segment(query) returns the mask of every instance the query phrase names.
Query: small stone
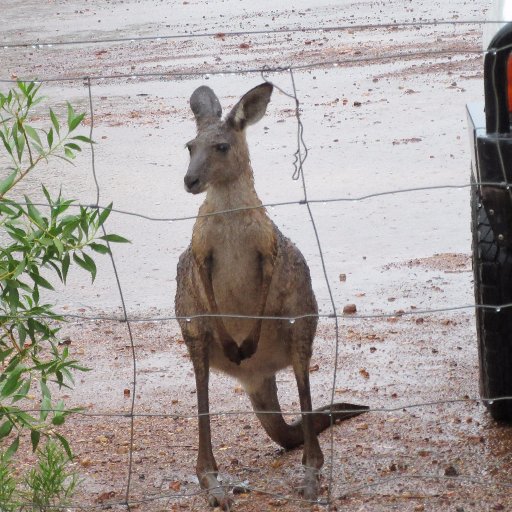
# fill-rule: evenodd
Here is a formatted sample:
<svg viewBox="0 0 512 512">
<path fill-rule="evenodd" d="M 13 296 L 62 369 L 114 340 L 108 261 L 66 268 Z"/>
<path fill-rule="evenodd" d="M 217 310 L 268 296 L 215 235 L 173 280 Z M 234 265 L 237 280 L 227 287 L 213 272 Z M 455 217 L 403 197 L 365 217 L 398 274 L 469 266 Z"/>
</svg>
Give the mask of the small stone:
<svg viewBox="0 0 512 512">
<path fill-rule="evenodd" d="M 450 465 L 446 467 L 444 471 L 444 475 L 447 476 L 453 477 L 458 476 L 458 472 L 454 466 L 452 465 Z"/>
<path fill-rule="evenodd" d="M 87 457 L 85 457 L 79 461 L 81 466 L 86 468 L 91 466 L 92 465 L 92 461 L 91 458 Z"/>
<path fill-rule="evenodd" d="M 251 492 L 250 488 L 242 484 L 241 485 L 237 485 L 233 487 L 233 491 L 232 491 L 234 495 L 246 494 Z"/>
<path fill-rule="evenodd" d="M 344 314 L 355 314 L 357 311 L 357 306 L 354 304 L 348 304 L 344 306 L 343 311 Z"/>
<path fill-rule="evenodd" d="M 276 507 L 280 507 L 286 505 L 288 501 L 284 499 L 272 499 L 268 501 L 270 505 Z"/>
<path fill-rule="evenodd" d="M 361 368 L 359 371 L 360 374 L 363 378 L 368 379 L 369 379 L 370 375 L 368 371 L 364 368 Z"/>
</svg>

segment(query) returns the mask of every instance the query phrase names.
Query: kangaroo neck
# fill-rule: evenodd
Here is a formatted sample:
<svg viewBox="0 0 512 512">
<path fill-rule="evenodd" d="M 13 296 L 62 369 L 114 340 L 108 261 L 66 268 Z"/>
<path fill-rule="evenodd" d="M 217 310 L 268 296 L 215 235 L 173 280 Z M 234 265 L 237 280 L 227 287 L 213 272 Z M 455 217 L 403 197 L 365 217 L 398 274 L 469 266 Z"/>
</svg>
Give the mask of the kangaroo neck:
<svg viewBox="0 0 512 512">
<path fill-rule="evenodd" d="M 260 206 L 261 202 L 256 193 L 251 167 L 243 171 L 236 180 L 223 183 L 218 183 L 210 185 L 208 189 L 205 201 L 201 209 L 203 213 L 227 210 L 248 207 Z"/>
</svg>

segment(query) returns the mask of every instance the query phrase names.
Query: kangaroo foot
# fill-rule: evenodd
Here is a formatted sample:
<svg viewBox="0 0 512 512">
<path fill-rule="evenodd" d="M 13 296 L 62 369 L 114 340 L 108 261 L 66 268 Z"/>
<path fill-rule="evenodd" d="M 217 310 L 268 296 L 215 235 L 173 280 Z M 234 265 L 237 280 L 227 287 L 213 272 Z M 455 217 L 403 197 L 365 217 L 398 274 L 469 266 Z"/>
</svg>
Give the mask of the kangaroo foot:
<svg viewBox="0 0 512 512">
<path fill-rule="evenodd" d="M 319 491 L 320 470 L 310 467 L 305 467 L 305 473 L 304 478 L 302 484 L 299 489 L 300 496 L 309 501 L 316 501 L 318 497 Z"/>
<path fill-rule="evenodd" d="M 216 477 L 213 474 L 202 476 L 201 482 L 201 486 L 208 490 L 208 503 L 211 508 L 217 507 L 226 512 L 231 512 L 233 504 L 233 499 L 229 497 L 224 487 L 222 487 Z"/>
</svg>

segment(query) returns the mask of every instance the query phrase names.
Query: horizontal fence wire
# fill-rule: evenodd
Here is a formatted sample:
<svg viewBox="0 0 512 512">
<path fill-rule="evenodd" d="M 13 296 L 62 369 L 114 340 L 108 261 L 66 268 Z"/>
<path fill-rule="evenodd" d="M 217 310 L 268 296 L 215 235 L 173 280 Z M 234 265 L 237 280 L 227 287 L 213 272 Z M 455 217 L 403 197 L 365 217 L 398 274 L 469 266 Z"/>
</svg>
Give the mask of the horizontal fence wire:
<svg viewBox="0 0 512 512">
<path fill-rule="evenodd" d="M 489 488 L 490 482 L 470 476 L 462 475 L 454 476 L 431 474 L 403 474 L 390 477 L 382 477 L 357 485 L 346 485 L 338 497 L 342 499 L 354 494 L 374 489 L 391 483 L 403 481 L 434 480 L 444 482 L 463 484 L 471 484 Z M 164 493 L 140 499 L 132 499 L 128 502 L 111 500 L 97 505 L 80 505 L 76 504 L 66 505 L 55 505 L 51 507 L 56 510 L 104 510 L 110 508 L 129 505 L 135 507 L 145 504 L 153 503 L 162 500 L 190 499 L 196 497 L 207 497 L 207 491 L 199 490 L 195 492 L 181 493 Z M 274 498 L 289 501 L 298 505 L 308 503 L 307 501 L 288 494 L 272 493 L 260 488 L 248 485 L 244 481 L 226 483 L 218 486 L 227 490 L 237 486 L 243 491 L 270 496 Z M 512 489 L 512 483 L 501 481 L 493 481 L 492 486 L 507 489 Z M 313 503 L 321 505 L 328 506 L 329 504 L 321 500 Z M 36 504 L 25 501 L 24 506 L 32 506 Z"/>
<path fill-rule="evenodd" d="M 381 62 L 390 60 L 450 57 L 457 55 L 484 55 L 485 51 L 475 48 L 441 49 L 442 50 L 391 53 L 380 55 L 365 55 L 342 59 L 320 60 L 309 63 L 270 67 L 239 69 L 214 69 L 210 71 L 170 71 L 146 73 L 127 73 L 86 76 L 37 77 L 38 82 L 66 82 L 83 80 L 88 88 L 91 121 L 90 136 L 93 137 L 94 115 L 92 86 L 101 80 L 114 79 L 175 78 L 254 73 L 289 73 L 294 93 L 287 95 L 294 100 L 297 123 L 297 150 L 295 154 L 295 177 L 302 179 L 304 197 L 294 201 L 269 203 L 251 207 L 214 212 L 208 215 L 228 215 L 254 208 L 294 205 L 304 205 L 308 208 L 309 219 L 313 227 L 333 312 L 290 317 L 269 316 L 197 314 L 186 317 L 172 316 L 141 318 L 128 316 L 124 300 L 123 290 L 112 250 L 111 259 L 121 302 L 123 316 L 59 314 L 59 318 L 86 321 L 108 321 L 126 323 L 132 356 L 133 379 L 131 391 L 132 397 L 130 410 L 122 412 L 91 412 L 71 409 L 64 411 L 85 417 L 129 418 L 130 422 L 129 461 L 127 469 L 127 478 L 123 500 L 111 500 L 101 504 L 88 506 L 72 504 L 54 509 L 95 510 L 118 506 L 125 507 L 128 511 L 143 504 L 165 500 L 187 499 L 208 494 L 205 490 L 189 493 L 164 493 L 139 499 L 131 499 L 131 483 L 133 472 L 134 418 L 156 418 L 189 419 L 199 418 L 200 414 L 140 413 L 135 410 L 137 386 L 137 358 L 130 324 L 134 322 L 192 321 L 199 319 L 218 317 L 244 319 L 258 319 L 294 322 L 311 317 L 330 319 L 335 321 L 335 356 L 330 410 L 322 411 L 329 416 L 333 414 L 336 373 L 340 341 L 338 320 L 381 319 L 411 315 L 426 315 L 464 310 L 490 309 L 498 313 L 503 309 L 512 308 L 512 304 L 493 305 L 471 304 L 448 307 L 374 314 L 339 314 L 332 294 L 324 261 L 322 244 L 318 235 L 311 205 L 321 203 L 365 201 L 374 198 L 399 194 L 448 189 L 462 189 L 474 186 L 491 186 L 511 190 L 503 167 L 504 183 L 485 183 L 429 186 L 378 192 L 354 197 L 315 199 L 309 198 L 303 167 L 307 151 L 293 72 L 321 67 L 334 67 L 369 62 Z M 226 38 L 247 35 L 268 35 L 286 33 L 339 32 L 350 30 L 380 30 L 390 28 L 417 28 L 444 25 L 477 25 L 503 23 L 499 21 L 479 20 L 426 20 L 428 21 L 360 24 L 270 30 L 236 31 L 222 33 Z M 0 43 L 0 51 L 32 47 L 39 49 L 61 46 L 128 43 L 177 39 L 218 37 L 219 32 L 129 37 L 44 41 L 32 43 Z M 512 488 L 512 483 L 485 480 L 463 475 L 453 477 L 428 474 L 414 474 L 382 478 L 357 485 L 343 485 L 341 496 L 351 495 L 401 480 L 433 480 Z M 474 404 L 512 399 L 512 397 L 488 398 L 469 398 L 465 397 L 387 407 L 370 407 L 367 412 L 388 414 L 415 409 L 465 403 Z M 112 212 L 158 222 L 195 220 L 202 216 L 159 217 L 113 208 Z M 331 455 L 327 499 L 320 499 L 318 504 L 329 507 L 332 503 L 334 439 L 331 428 Z M 100 192 L 95 166 L 94 149 L 91 144 L 92 158 L 92 170 L 96 186 L 97 197 L 94 205 L 71 205 L 105 209 L 99 204 Z M 305 502 L 298 498 L 248 486 L 246 490 L 292 501 Z M 258 411 L 211 411 L 208 416 L 243 416 L 263 413 Z M 284 416 L 297 416 L 301 411 L 283 411 Z M 0 319 L 25 318 L 21 316 L 1 315 Z M 511 45 L 490 50 L 501 51 L 509 49 Z M 40 412 L 42 409 L 27 409 L 22 412 Z M 4 83 L 12 83 L 19 80 L 0 79 Z M 54 317 L 42 315 L 38 317 L 54 321 Z M 223 486 L 230 488 L 238 484 L 231 482 Z M 274 414 L 279 411 L 264 411 L 265 414 Z M 308 414 L 320 414 L 316 411 Z"/>
<path fill-rule="evenodd" d="M 355 320 L 366 319 L 384 319 L 411 316 L 430 315 L 446 312 L 452 312 L 464 310 L 490 310 L 499 313 L 503 310 L 512 308 L 512 302 L 498 305 L 491 305 L 471 304 L 427 309 L 401 310 L 385 313 L 354 314 L 344 313 L 315 313 L 292 316 L 275 316 L 230 314 L 226 313 L 218 314 L 207 313 L 184 316 L 141 317 L 133 316 L 122 317 L 103 315 L 87 315 L 68 313 L 57 313 L 57 318 L 96 322 L 101 321 L 120 323 L 130 322 L 135 323 L 158 323 L 174 321 L 184 321 L 189 322 L 199 319 L 218 318 L 252 320 L 281 321 L 286 321 L 292 324 L 306 318 Z M 56 316 L 42 315 L 29 316 L 17 315 L 0 315 L 0 319 L 25 320 L 29 318 L 34 318 L 46 320 L 55 320 Z"/>
<path fill-rule="evenodd" d="M 161 222 L 174 222 L 183 221 L 241 212 L 258 209 L 297 205 L 316 204 L 325 204 L 339 202 L 362 202 L 370 199 L 401 194 L 429 191 L 448 190 L 461 190 L 483 186 L 509 190 L 512 190 L 512 183 L 502 182 L 498 183 L 496 182 L 478 181 L 473 183 L 424 186 L 378 192 L 353 197 L 349 196 L 334 198 L 330 197 L 313 199 L 309 198 L 278 202 L 271 202 L 253 206 L 246 206 L 207 213 L 187 216 L 169 217 L 161 217 L 151 216 L 137 212 L 96 204 L 74 203 L 69 205 L 70 208 L 91 208 L 103 210 L 110 209 L 112 213 L 130 216 L 150 221 Z M 33 206 L 44 207 L 50 207 L 47 203 L 32 202 Z M 29 205 L 25 202 L 21 201 L 16 203 L 25 206 Z"/>
<path fill-rule="evenodd" d="M 379 30 L 389 28 L 417 28 L 437 26 L 488 25 L 498 25 L 503 24 L 504 20 L 492 20 L 471 19 L 467 20 L 433 20 L 411 21 L 396 21 L 385 23 L 363 24 L 358 23 L 332 26 L 320 25 L 313 27 L 305 27 L 238 31 L 196 32 L 177 34 L 169 34 L 142 36 L 132 36 L 104 38 L 91 38 L 87 39 L 42 41 L 14 43 L 5 42 L 0 44 L 0 49 L 13 49 L 26 48 L 41 49 L 45 47 L 61 46 L 129 43 L 152 41 L 158 42 L 168 40 L 198 38 L 227 37 L 232 37 L 252 35 L 272 35 L 298 33 L 323 32 L 341 32 L 355 30 Z"/>
<path fill-rule="evenodd" d="M 253 68 L 239 69 L 228 68 L 196 71 L 198 70 L 146 72 L 140 72 L 86 75 L 77 76 L 42 77 L 38 76 L 28 77 L 19 77 L 15 79 L 0 79 L 0 83 L 15 83 L 19 81 L 34 81 L 38 83 L 58 82 L 97 81 L 119 79 L 153 79 L 205 77 L 214 76 L 269 73 L 287 73 L 291 70 L 300 71 L 324 67 L 332 67 L 345 66 L 368 62 L 380 62 L 392 60 L 417 59 L 432 57 L 438 58 L 444 56 L 448 57 L 467 54 L 484 55 L 486 51 L 473 48 L 462 48 L 458 49 L 447 49 L 424 51 L 390 53 L 382 55 L 353 57 L 341 59 L 320 60 L 309 63 L 280 66 L 266 66 Z"/>
<path fill-rule="evenodd" d="M 332 408 L 318 411 L 302 412 L 300 410 L 280 411 L 265 410 L 265 411 L 254 410 L 238 411 L 240 410 L 210 412 L 206 414 L 151 413 L 124 411 L 91 412 L 72 408 L 67 409 L 37 408 L 27 408 L 9 413 L 15 416 L 25 413 L 33 413 L 41 411 L 46 412 L 61 412 L 85 417 L 98 418 L 110 418 L 114 417 L 123 418 L 151 418 L 174 419 L 194 419 L 201 416 L 220 417 L 230 417 L 254 415 L 258 414 L 271 415 L 280 414 L 287 416 L 295 417 L 302 414 L 309 415 L 321 415 L 330 416 L 339 411 Z M 407 404 L 402 404 L 392 407 L 382 407 L 370 406 L 363 414 L 378 413 L 387 414 L 444 405 L 467 404 L 483 404 L 507 401 L 512 400 L 512 396 L 503 396 L 499 397 L 478 397 L 443 399 Z M 361 412 L 360 408 L 351 409 L 348 407 L 342 412 L 352 413 Z"/>
</svg>

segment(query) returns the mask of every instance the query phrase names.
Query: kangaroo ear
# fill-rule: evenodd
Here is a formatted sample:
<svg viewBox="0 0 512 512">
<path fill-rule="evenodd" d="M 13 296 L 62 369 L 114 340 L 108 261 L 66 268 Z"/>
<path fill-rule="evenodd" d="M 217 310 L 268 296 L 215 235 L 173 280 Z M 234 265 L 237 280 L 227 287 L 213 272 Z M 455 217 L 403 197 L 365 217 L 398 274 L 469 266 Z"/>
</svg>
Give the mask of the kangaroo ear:
<svg viewBox="0 0 512 512">
<path fill-rule="evenodd" d="M 268 104 L 273 90 L 273 85 L 269 82 L 265 82 L 247 92 L 233 108 L 226 118 L 226 122 L 231 125 L 234 129 L 243 130 L 246 126 L 254 124 L 264 116 Z"/>
<path fill-rule="evenodd" d="M 206 86 L 201 86 L 195 90 L 191 96 L 190 101 L 190 105 L 195 117 L 197 126 L 202 125 L 205 120 L 214 119 L 220 119 L 222 112 L 222 108 L 218 99 L 212 89 Z"/>
</svg>

